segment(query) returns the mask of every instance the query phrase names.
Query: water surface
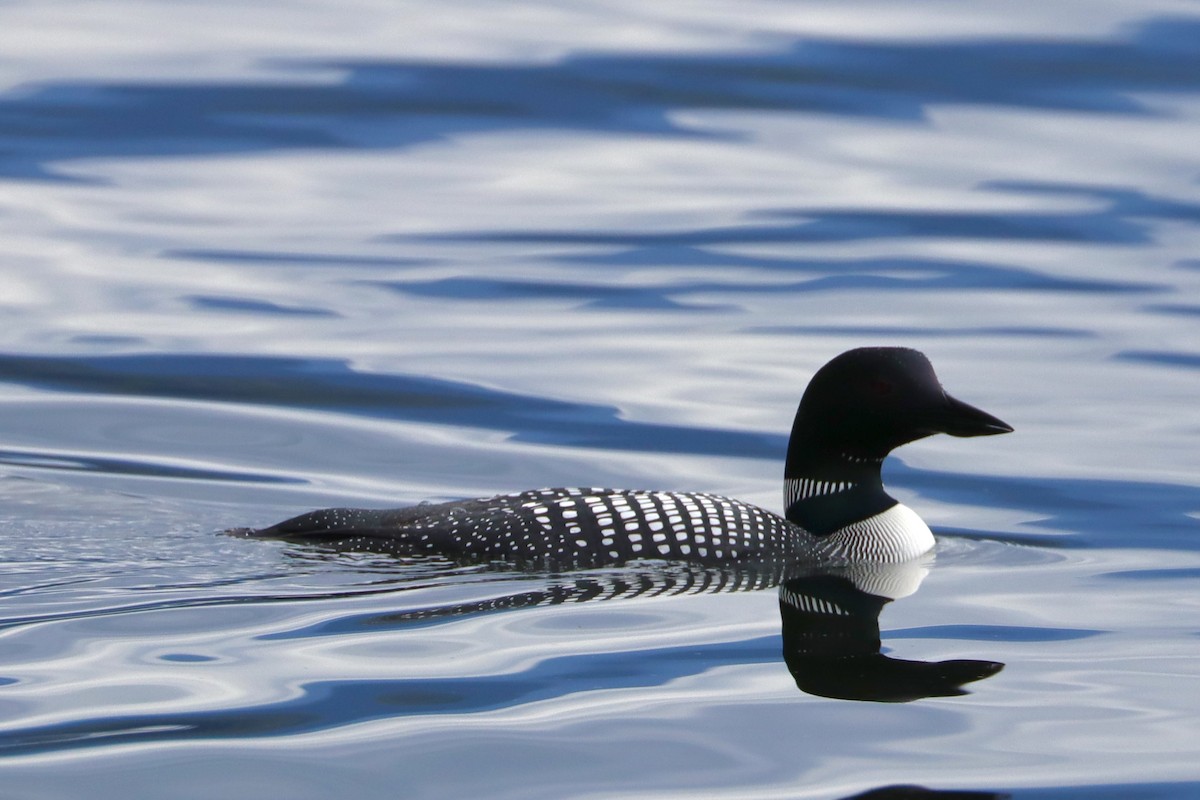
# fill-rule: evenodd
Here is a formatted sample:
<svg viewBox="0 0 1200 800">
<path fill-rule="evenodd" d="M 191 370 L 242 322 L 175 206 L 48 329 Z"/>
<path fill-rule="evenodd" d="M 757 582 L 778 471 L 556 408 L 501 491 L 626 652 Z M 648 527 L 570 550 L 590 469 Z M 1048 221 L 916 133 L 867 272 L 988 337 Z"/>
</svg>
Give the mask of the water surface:
<svg viewBox="0 0 1200 800">
<path fill-rule="evenodd" d="M 180 4 L 129 0 L 98 13 L 85 3 L 9 3 L 0 14 L 0 307 L 0 770 L 8 797 L 102 797 L 423 797 L 845 798 L 902 785 L 1028 798 L 1196 795 L 1199 637 L 1195 397 L 1200 377 L 1200 170 L 1200 17 L 1189 3 L 1010 3 L 994 11 L 946 4 L 713 3 L 464 6 L 451 13 L 437 4 Z M 1014 424 L 1014 435 L 978 440 L 931 439 L 905 448 L 885 466 L 887 484 L 939 534 L 937 560 L 893 602 L 855 600 L 854 644 L 884 677 L 853 688 L 830 680 L 780 604 L 782 575 L 690 574 L 665 566 L 546 576 L 222 536 L 326 505 L 384 506 L 566 484 L 713 491 L 778 509 L 787 429 L 808 376 L 837 352 L 867 343 L 925 350 L 949 390 Z M 896 661 L 1003 663 L 951 694 L 896 683 Z"/>
</svg>

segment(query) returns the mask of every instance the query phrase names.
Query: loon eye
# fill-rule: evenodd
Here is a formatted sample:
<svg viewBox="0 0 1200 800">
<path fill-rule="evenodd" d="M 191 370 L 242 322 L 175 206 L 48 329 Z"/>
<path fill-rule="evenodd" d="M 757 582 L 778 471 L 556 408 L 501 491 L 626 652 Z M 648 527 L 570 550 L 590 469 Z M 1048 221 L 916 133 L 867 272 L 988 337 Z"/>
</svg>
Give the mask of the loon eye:
<svg viewBox="0 0 1200 800">
<path fill-rule="evenodd" d="M 873 394 L 880 397 L 888 396 L 892 394 L 895 387 L 892 382 L 882 378 L 877 378 L 871 382 L 870 387 Z"/>
</svg>

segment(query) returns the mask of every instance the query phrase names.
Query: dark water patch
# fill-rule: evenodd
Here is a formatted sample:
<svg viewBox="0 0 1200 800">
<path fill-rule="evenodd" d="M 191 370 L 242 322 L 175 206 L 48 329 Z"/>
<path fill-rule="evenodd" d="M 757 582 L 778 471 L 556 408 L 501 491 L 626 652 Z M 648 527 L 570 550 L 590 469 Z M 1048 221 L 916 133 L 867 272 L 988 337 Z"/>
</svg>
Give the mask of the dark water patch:
<svg viewBox="0 0 1200 800">
<path fill-rule="evenodd" d="M 1072 195 L 1088 201 L 1086 210 L 1023 211 L 985 210 L 975 211 L 813 207 L 789 209 L 762 209 L 755 216 L 767 219 L 759 224 L 742 224 L 668 232 L 635 230 L 619 231 L 576 231 L 572 230 L 498 231 L 454 235 L 455 239 L 470 241 L 640 248 L 664 247 L 673 249 L 752 244 L 821 244 L 893 239 L 908 241 L 924 239 L 1013 242 L 1091 243 L 1105 245 L 1147 245 L 1155 242 L 1154 220 L 1200 221 L 1200 205 L 1149 197 L 1134 190 L 1083 187 L 1075 185 L 995 184 L 995 188 Z M 1092 282 L 1076 279 L 1083 288 Z M 604 256 L 620 263 L 619 257 Z"/>
<path fill-rule="evenodd" d="M 922 239 L 1004 241 L 1030 241 L 1063 243 L 1086 242 L 1100 244 L 1147 244 L 1151 241 L 1148 226 L 1102 211 L 934 211 L 808 208 L 800 208 L 771 214 L 781 220 L 796 220 L 789 225 L 765 227 L 748 226 L 742 229 L 749 238 L 740 239 L 732 229 L 703 232 L 694 242 L 703 244 L 748 241 L 817 243 L 863 241 L 877 239 L 899 239 L 910 241 Z"/>
<path fill-rule="evenodd" d="M 814 275 L 817 279 L 804 284 L 804 290 L 858 288 L 936 290 L 1004 290 L 1100 293 L 1113 292 L 1130 293 L 1168 290 L 1167 284 L 1063 277 L 1035 271 L 1026 267 L 985 262 L 941 259 L 887 258 L 823 258 L 772 257 L 721 252 L 705 245 L 657 241 L 649 243 L 622 241 L 618 232 L 610 246 L 600 253 L 573 253 L 555 256 L 555 262 L 596 265 L 638 267 L 690 266 L 726 269 L 742 267 Z M 639 238 L 641 232 L 633 232 L 631 236 Z M 537 236 L 523 233 L 517 236 Z"/>
<path fill-rule="evenodd" d="M 149 343 L 145 338 L 136 336 L 85 334 L 73 336 L 68 340 L 74 343 L 83 344 L 98 347 L 114 348 L 125 347 L 145 347 Z"/>
<path fill-rule="evenodd" d="M 710 294 L 795 293 L 854 290 L 869 291 L 927 291 L 984 290 L 1029 292 L 1034 291 L 1082 293 L 1125 293 L 1165 291 L 1168 286 L 1142 282 L 1057 277 L 1021 267 L 973 262 L 901 258 L 831 259 L 767 258 L 713 253 L 700 246 L 666 243 L 636 246 L 597 253 L 554 256 L 555 262 L 592 265 L 658 267 L 688 264 L 695 266 L 730 268 L 755 267 L 811 278 L 778 282 L 733 279 L 675 283 L 639 290 L 670 296 L 693 293 Z M 454 296 L 453 291 L 461 287 L 463 299 L 503 299 L 510 291 L 523 290 L 529 298 L 544 296 L 538 292 L 582 292 L 584 287 L 568 285 L 568 289 L 542 288 L 542 284 L 465 279 L 417 285 L 417 291 L 436 291 L 441 296 Z M 571 238 L 592 239 L 610 237 L 615 244 L 627 235 L 639 239 L 644 234 L 632 233 L 562 234 Z M 520 233 L 502 236 L 513 239 L 537 241 L 540 234 Z M 630 291 L 620 286 L 603 284 L 596 291 Z M 407 290 L 408 281 L 384 284 L 398 290 Z M 495 295 L 486 295 L 495 285 Z"/>
<path fill-rule="evenodd" d="M 510 243 L 611 246 L 698 246 L 755 244 L 819 244 L 891 239 L 981 240 L 1111 244 L 1149 244 L 1152 238 L 1148 224 L 1121 219 L 1101 211 L 1059 212 L 1016 212 L 986 211 L 972 212 L 805 208 L 788 212 L 797 220 L 748 225 L 735 225 L 674 232 L 545 231 L 519 232 L 502 231 L 453 235 L 456 240 Z"/>
<path fill-rule="evenodd" d="M 1200 305 L 1184 304 L 1150 304 L 1142 307 L 1142 310 L 1152 313 L 1177 316 L 1200 317 Z"/>
<path fill-rule="evenodd" d="M 1200 568 L 1156 568 L 1121 571 L 1114 571 L 1098 574 L 1096 577 L 1122 579 L 1147 580 L 1187 580 L 1191 581 L 1200 578 Z"/>
<path fill-rule="evenodd" d="M 665 234 L 653 241 L 643 241 L 641 231 L 633 231 L 627 236 L 621 232 L 579 234 L 568 231 L 522 231 L 506 235 L 534 243 L 542 242 L 539 236 L 548 236 L 546 243 L 579 243 L 604 247 L 598 252 L 557 253 L 552 259 L 558 264 L 647 267 L 680 266 L 702 269 L 707 266 L 722 272 L 739 267 L 754 267 L 755 271 L 788 272 L 821 277 L 895 275 L 904 276 L 906 285 L 922 289 L 1005 289 L 1064 291 L 1128 291 L 1165 289 L 1163 284 L 1062 277 L 1032 270 L 1025 266 L 959 259 L 887 257 L 855 258 L 798 258 L 793 255 L 760 255 L 724 252 L 720 245 L 743 245 L 755 240 L 693 243 L 672 240 L 677 235 L 686 240 L 692 233 Z M 699 229 L 694 234 L 716 239 Z M 485 234 L 460 234 L 456 236 L 489 236 Z M 728 228 L 736 237 L 738 228 Z"/>
<path fill-rule="evenodd" d="M 270 302 L 227 297 L 194 295 L 183 298 L 195 308 L 210 310 L 244 313 L 267 316 L 339 317 L 340 314 L 327 309 L 284 306 Z"/>
<path fill-rule="evenodd" d="M 1102 635 L 1107 632 L 1100 630 L 1052 628 L 1023 626 L 993 625 L 935 625 L 885 631 L 884 639 L 921 639 L 1020 642 L 1049 642 L 1070 641 Z"/>
<path fill-rule="evenodd" d="M 198 654 L 184 653 L 172 653 L 160 656 L 160 660 L 173 663 L 190 664 L 213 662 L 220 660 L 215 657 Z"/>
<path fill-rule="evenodd" d="M 298 63 L 295 71 L 320 70 L 321 78 L 306 84 L 297 80 L 207 83 L 67 81 L 24 87 L 0 100 L 0 174 L 15 178 L 52 179 L 54 162 L 86 158 L 239 153 L 293 148 L 324 149 L 399 148 L 465 133 L 540 128 L 667 136 L 703 135 L 675 121 L 677 110 L 789 111 L 919 121 L 936 105 L 1036 109 L 1148 116 L 1156 113 L 1137 94 L 1195 93 L 1200 84 L 1200 19 L 1181 16 L 1155 18 L 1110 40 L 1012 37 L 958 41 L 871 41 L 808 37 L 767 53 L 645 55 L 638 53 L 572 56 L 551 64 L 438 63 L 415 61 L 343 61 Z M 346 76 L 332 85 L 324 78 L 331 68 Z"/>
<path fill-rule="evenodd" d="M 1192 800 L 1200 796 L 1200 782 L 1190 781 L 1173 782 L 1117 783 L 1011 789 L 1011 797 L 1016 800 Z"/>
<path fill-rule="evenodd" d="M 663 686 L 675 680 L 725 666 L 778 662 L 781 645 L 778 635 L 740 641 L 609 653 L 595 653 L 547 658 L 518 673 L 386 680 L 315 681 L 299 686 L 297 696 L 251 707 L 232 707 L 206 711 L 183 711 L 102 717 L 8 731 L 0 744 L 0 758 L 94 747 L 174 741 L 219 740 L 297 735 L 382 719 L 431 714 L 465 714 L 498 710 L 592 691 Z"/>
<path fill-rule="evenodd" d="M 459 300 L 494 301 L 521 300 L 561 300 L 578 301 L 582 307 L 606 310 L 670 311 L 675 310 L 703 311 L 730 309 L 728 304 L 696 303 L 681 303 L 674 296 L 720 291 L 727 292 L 730 287 L 702 284 L 690 284 L 663 286 L 629 286 L 616 284 L 549 282 L 463 277 L 456 277 L 429 281 L 403 281 L 373 282 L 372 285 L 413 296 Z M 763 291 L 764 287 L 741 286 L 743 290 Z"/>
<path fill-rule="evenodd" d="M 1117 360 L 1147 364 L 1168 366 L 1174 368 L 1180 368 L 1195 369 L 1200 368 L 1200 354 L 1194 353 L 1185 353 L 1166 351 L 1129 350 L 1118 353 L 1113 357 Z"/>
<path fill-rule="evenodd" d="M 623 247 L 617 250 L 606 250 L 600 253 L 583 253 L 573 252 L 554 256 L 555 263 L 658 268 L 674 266 L 724 268 L 741 266 L 775 270 L 816 272 L 822 269 L 828 272 L 831 264 L 843 263 L 836 261 L 820 261 L 724 253 L 710 248 L 685 244 L 656 243 L 652 245 Z"/>
<path fill-rule="evenodd" d="M 624 421 L 615 407 L 557 400 L 496 390 L 472 384 L 421 376 L 357 372 L 342 360 L 186 354 L 147 354 L 93 357 L 0 355 L 0 381 L 41 388 L 129 396 L 166 397 L 320 409 L 380 418 L 474 427 L 508 432 L 521 441 L 572 447 L 768 458 L 782 462 L 787 436 Z"/>
<path fill-rule="evenodd" d="M 161 256 L 169 259 L 291 267 L 298 266 L 406 267 L 422 266 L 437 263 L 435 259 L 428 259 L 331 253 L 327 254 L 313 253 L 211 249 L 170 249 L 162 251 Z"/>
<path fill-rule="evenodd" d="M 1002 791 L 983 790 L 931 789 L 914 785 L 902 785 L 883 787 L 843 798 L 842 800 L 1191 800 L 1200 796 L 1200 782 L 1159 782 L 1155 783 L 1123 783 L 1025 788 L 1013 788 Z"/>
<path fill-rule="evenodd" d="M 819 326 L 754 326 L 740 329 L 744 333 L 802 336 L 825 336 L 836 335 L 883 340 L 919 337 L 936 338 L 1026 338 L 1042 339 L 1051 338 L 1096 338 L 1096 333 L 1084 329 L 1035 326 L 997 326 L 932 328 L 912 326 L 845 326 L 823 325 Z"/>
<path fill-rule="evenodd" d="M 227 481 L 269 484 L 298 484 L 304 481 L 280 475 L 236 470 L 217 470 L 182 466 L 152 460 L 98 456 L 94 455 L 4 448 L 0 450 L 0 464 L 39 469 L 91 472 L 115 475 L 209 481 Z"/>
</svg>

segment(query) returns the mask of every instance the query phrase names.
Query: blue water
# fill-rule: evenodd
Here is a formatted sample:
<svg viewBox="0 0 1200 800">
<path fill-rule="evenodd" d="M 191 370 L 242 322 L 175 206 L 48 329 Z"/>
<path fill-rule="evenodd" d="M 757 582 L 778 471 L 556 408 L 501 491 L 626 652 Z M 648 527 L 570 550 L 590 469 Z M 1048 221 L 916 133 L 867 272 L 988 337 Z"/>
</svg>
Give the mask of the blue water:
<svg viewBox="0 0 1200 800">
<path fill-rule="evenodd" d="M 527 4 L 122 2 L 106 6 L 21 0 L 0 8 L 0 792 L 10 798 L 174 798 L 847 798 L 851 797 L 1188 798 L 1200 795 L 1200 481 L 1196 468 L 1200 371 L 1200 10 L 1188 3 L 843 4 L 778 2 Z M 885 465 L 885 480 L 939 535 L 936 559 L 905 575 L 892 603 L 849 595 L 861 680 L 796 647 L 805 622 L 781 612 L 779 576 L 649 566 L 543 576 L 223 536 L 326 505 L 388 506 L 564 484 L 713 491 L 779 509 L 786 432 L 808 376 L 835 353 L 862 344 L 914 346 L 928 354 L 949 391 L 1013 424 L 1014 435 L 965 440 L 936 437 L 905 447 Z M 962 688 L 918 665 L 952 660 L 974 665 Z"/>
</svg>

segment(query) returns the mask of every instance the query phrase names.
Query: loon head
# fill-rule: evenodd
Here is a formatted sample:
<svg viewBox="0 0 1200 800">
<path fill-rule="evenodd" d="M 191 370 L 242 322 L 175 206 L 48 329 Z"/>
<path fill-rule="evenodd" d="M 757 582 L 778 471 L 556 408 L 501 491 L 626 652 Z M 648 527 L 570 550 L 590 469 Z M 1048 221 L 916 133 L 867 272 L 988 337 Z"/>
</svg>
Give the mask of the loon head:
<svg viewBox="0 0 1200 800">
<path fill-rule="evenodd" d="M 850 350 L 834 358 L 813 376 L 802 398 L 794 422 L 792 436 L 800 444 L 823 451 L 833 450 L 852 458 L 879 460 L 901 445 L 939 432 L 961 437 L 990 435 L 1012 432 L 1011 426 L 985 412 L 952 397 L 941 386 L 928 359 L 918 351 L 906 348 L 877 347 Z"/>
<path fill-rule="evenodd" d="M 1012 432 L 1012 427 L 997 418 L 949 395 L 942 387 L 928 359 L 918 351 L 909 348 L 875 347 L 854 349 L 837 356 L 817 371 L 808 385 L 795 416 L 785 468 L 787 517 L 816 533 L 827 532 L 896 504 L 882 489 L 880 466 L 884 457 L 898 446 L 941 432 L 960 437 L 984 436 Z"/>
</svg>

